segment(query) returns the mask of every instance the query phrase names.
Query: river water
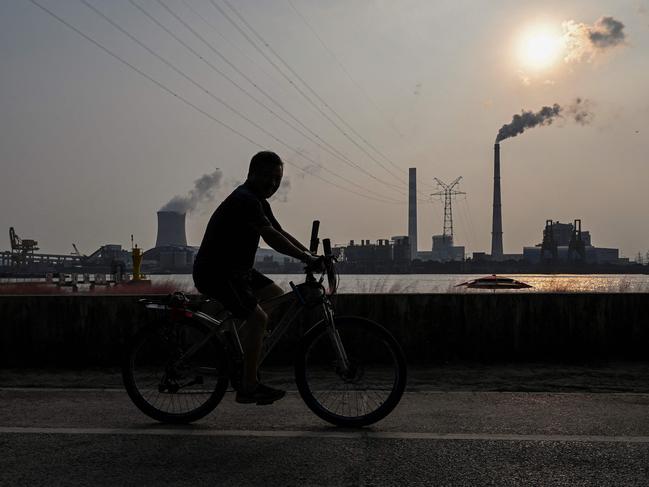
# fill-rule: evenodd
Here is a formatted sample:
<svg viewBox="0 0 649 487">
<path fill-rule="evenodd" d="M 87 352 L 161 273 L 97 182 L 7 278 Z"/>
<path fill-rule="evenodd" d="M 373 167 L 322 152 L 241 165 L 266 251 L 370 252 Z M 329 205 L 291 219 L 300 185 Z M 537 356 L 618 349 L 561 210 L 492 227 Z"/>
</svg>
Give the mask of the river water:
<svg viewBox="0 0 649 487">
<path fill-rule="evenodd" d="M 468 290 L 464 287 L 455 287 L 456 285 L 469 280 L 481 277 L 483 275 L 451 274 L 405 274 L 401 275 L 341 275 L 338 293 L 445 293 L 492 292 L 481 290 Z M 549 275 L 535 274 L 531 275 L 509 274 L 507 276 L 531 285 L 531 289 L 516 290 L 517 293 L 554 292 L 649 292 L 649 275 L 635 274 L 607 275 Z M 195 292 L 191 275 L 155 275 L 150 277 L 154 285 L 163 285 L 190 292 Z M 269 277 L 285 290 L 290 290 L 289 282 L 299 283 L 304 280 L 304 274 L 270 274 Z"/>
</svg>

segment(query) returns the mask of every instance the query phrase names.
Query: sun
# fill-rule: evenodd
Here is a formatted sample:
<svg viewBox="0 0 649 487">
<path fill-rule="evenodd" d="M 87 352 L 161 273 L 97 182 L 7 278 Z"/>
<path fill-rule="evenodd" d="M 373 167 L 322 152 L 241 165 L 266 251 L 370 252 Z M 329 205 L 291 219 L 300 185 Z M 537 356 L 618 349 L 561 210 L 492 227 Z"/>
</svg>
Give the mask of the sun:
<svg viewBox="0 0 649 487">
<path fill-rule="evenodd" d="M 525 67 L 538 70 L 546 69 L 552 66 L 560 59 L 563 48 L 563 41 L 560 33 L 548 26 L 537 26 L 527 30 L 521 37 L 519 47 L 519 57 L 521 64 Z"/>
</svg>

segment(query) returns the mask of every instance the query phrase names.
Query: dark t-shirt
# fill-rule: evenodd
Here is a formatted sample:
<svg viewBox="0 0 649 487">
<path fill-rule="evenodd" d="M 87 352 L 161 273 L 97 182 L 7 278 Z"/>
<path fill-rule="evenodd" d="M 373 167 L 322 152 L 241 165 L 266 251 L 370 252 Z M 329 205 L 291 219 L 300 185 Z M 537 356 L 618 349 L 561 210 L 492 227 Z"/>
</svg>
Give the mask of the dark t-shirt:
<svg viewBox="0 0 649 487">
<path fill-rule="evenodd" d="M 201 273 L 218 273 L 237 271 L 244 271 L 252 269 L 260 238 L 259 229 L 265 226 L 271 226 L 280 231 L 281 227 L 275 218 L 267 201 L 255 195 L 245 182 L 233 191 L 218 207 L 214 212 L 209 221 L 199 250 L 196 256 L 194 267 L 199 269 Z"/>
</svg>

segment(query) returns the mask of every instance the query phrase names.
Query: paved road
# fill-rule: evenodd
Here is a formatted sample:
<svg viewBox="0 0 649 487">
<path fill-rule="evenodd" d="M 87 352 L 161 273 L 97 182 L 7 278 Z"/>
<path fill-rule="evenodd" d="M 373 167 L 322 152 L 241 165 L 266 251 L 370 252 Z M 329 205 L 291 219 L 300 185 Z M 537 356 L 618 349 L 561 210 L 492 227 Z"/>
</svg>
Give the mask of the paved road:
<svg viewBox="0 0 649 487">
<path fill-rule="evenodd" d="M 155 423 L 138 412 L 121 389 L 0 389 L 0 485 L 25 485 L 279 485 L 464 485 L 468 486 L 549 485 L 649 485 L 649 394 L 581 393 L 444 392 L 434 391 L 407 392 L 398 409 L 389 417 L 373 427 L 360 430 L 342 430 L 328 426 L 309 411 L 294 392 L 270 407 L 236 405 L 231 392 L 211 415 L 192 426 L 172 427 Z"/>
</svg>

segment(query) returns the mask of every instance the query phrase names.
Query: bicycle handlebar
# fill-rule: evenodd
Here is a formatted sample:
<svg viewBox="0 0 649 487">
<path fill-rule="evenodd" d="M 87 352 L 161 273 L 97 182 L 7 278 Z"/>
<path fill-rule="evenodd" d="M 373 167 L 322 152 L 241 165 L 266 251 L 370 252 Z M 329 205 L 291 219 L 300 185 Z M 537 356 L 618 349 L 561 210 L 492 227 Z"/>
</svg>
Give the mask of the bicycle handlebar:
<svg viewBox="0 0 649 487">
<path fill-rule="evenodd" d="M 329 285 L 329 294 L 335 294 L 337 286 L 337 275 L 335 269 L 334 263 L 336 259 L 333 255 L 331 246 L 331 242 L 328 238 L 322 240 L 324 255 L 315 260 L 312 264 L 305 267 L 305 271 L 307 274 L 307 279 L 313 279 L 312 272 L 326 274 Z M 310 245 L 310 253 L 317 254 L 319 243 L 318 235 L 320 222 L 319 220 L 314 220 L 312 226 Z"/>
<path fill-rule="evenodd" d="M 320 222 L 318 220 L 314 220 L 312 224 L 311 236 L 310 241 L 310 246 L 309 248 L 310 252 L 316 254 L 318 249 L 319 243 L 318 235 Z"/>
<path fill-rule="evenodd" d="M 327 257 L 332 255 L 331 246 L 331 242 L 329 238 L 323 240 L 323 245 L 324 255 L 327 256 Z"/>
</svg>

